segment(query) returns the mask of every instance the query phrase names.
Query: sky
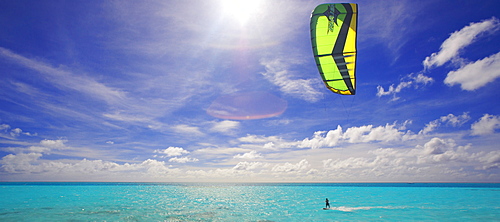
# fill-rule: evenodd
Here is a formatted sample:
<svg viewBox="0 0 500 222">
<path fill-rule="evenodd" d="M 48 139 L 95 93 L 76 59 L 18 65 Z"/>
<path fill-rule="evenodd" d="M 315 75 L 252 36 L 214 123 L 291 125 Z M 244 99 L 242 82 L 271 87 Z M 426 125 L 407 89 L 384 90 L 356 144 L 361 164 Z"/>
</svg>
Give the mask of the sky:
<svg viewBox="0 0 500 222">
<path fill-rule="evenodd" d="M 332 93 L 323 85 L 312 54 L 309 24 L 312 9 L 325 1 L 256 0 L 112 1 L 21 1 L 0 1 L 0 181 L 257 182 L 500 182 L 500 1 L 494 0 L 365 0 L 358 1 L 357 82 L 356 96 L 344 96 Z"/>
</svg>

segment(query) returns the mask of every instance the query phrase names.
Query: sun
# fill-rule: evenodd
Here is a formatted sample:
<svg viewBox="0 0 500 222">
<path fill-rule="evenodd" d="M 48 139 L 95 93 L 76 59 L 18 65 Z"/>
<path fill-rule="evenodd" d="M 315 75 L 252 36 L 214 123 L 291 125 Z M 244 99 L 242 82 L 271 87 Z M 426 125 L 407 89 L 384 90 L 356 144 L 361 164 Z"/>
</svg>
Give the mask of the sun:
<svg viewBox="0 0 500 222">
<path fill-rule="evenodd" d="M 259 11 L 262 1 L 260 0 L 220 0 L 222 11 L 225 15 L 236 21 L 241 25 L 245 25 L 249 20 L 253 16 L 257 16 L 257 12 Z"/>
</svg>

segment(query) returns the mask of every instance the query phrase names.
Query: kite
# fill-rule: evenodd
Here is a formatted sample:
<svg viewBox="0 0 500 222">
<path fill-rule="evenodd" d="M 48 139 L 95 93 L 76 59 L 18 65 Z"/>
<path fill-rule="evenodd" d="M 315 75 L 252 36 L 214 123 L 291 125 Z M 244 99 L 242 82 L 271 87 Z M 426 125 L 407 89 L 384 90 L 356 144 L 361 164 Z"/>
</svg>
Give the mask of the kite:
<svg viewBox="0 0 500 222">
<path fill-rule="evenodd" d="M 310 26 L 312 47 L 318 70 L 327 88 L 333 92 L 343 95 L 354 95 L 356 90 L 356 55 L 357 9 L 357 4 L 351 3 L 342 3 L 338 4 L 322 4 L 317 6 L 312 13 Z"/>
</svg>

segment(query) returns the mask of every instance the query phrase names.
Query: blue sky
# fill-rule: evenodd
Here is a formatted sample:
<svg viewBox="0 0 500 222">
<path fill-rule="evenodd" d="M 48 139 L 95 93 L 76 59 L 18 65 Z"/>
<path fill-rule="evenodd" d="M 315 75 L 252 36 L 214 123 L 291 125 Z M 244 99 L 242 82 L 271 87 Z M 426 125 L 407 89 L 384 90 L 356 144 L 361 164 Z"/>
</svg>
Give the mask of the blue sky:
<svg viewBox="0 0 500 222">
<path fill-rule="evenodd" d="M 500 103 L 498 92 L 500 85 L 500 2 L 495 0 L 359 1 L 357 92 L 356 96 L 342 96 L 329 92 L 322 83 L 312 56 L 309 29 L 310 12 L 322 1 L 187 1 L 1 1 L 0 10 L 0 181 L 128 181 L 307 182 L 500 182 Z"/>
</svg>

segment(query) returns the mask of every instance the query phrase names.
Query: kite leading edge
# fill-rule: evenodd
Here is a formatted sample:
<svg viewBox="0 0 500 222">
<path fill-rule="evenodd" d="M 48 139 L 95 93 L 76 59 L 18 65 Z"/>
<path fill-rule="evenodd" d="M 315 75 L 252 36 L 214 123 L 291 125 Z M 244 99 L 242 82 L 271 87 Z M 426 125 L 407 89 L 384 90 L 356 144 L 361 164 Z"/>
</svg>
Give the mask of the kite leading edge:
<svg viewBox="0 0 500 222">
<path fill-rule="evenodd" d="M 312 13 L 310 26 L 311 30 L 311 39 L 314 56 L 319 72 L 327 88 L 336 93 L 343 95 L 354 95 L 356 90 L 356 49 L 357 15 L 358 9 L 357 4 L 351 3 L 340 3 L 338 4 L 322 4 L 317 6 Z"/>
</svg>

